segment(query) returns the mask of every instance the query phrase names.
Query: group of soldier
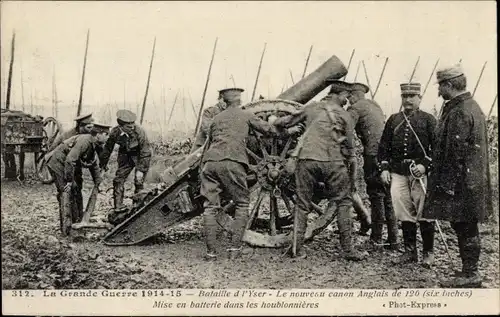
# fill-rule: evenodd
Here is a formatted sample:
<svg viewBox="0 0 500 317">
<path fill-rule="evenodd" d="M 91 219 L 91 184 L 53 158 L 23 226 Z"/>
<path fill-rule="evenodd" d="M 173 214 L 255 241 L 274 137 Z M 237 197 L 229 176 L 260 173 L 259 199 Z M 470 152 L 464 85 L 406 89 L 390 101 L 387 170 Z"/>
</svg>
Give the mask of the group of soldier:
<svg viewBox="0 0 500 317">
<path fill-rule="evenodd" d="M 294 243 L 289 255 L 301 259 L 307 256 L 303 246 L 308 214 L 312 209 L 313 194 L 317 184 L 323 182 L 329 202 L 328 208 L 336 209 L 342 255 L 347 260 L 362 261 L 368 253 L 359 251 L 353 242 L 352 194 L 357 192 L 356 183 L 358 170 L 354 142 L 356 133 L 363 146 L 363 172 L 371 208 L 371 224 L 362 225 L 359 233 L 365 235 L 371 230 L 368 244 L 374 251 L 385 249 L 399 251 L 398 221 L 401 222 L 404 251 L 397 263 L 418 263 L 417 230 L 419 225 L 422 239 L 422 265 L 430 267 L 434 260 L 434 231 L 438 220 L 450 221 L 458 239 L 462 268 L 451 280 L 441 282 L 444 287 L 478 287 L 481 283 L 478 267 L 480 248 L 478 223 L 482 222 L 491 205 L 485 116 L 466 88 L 466 77 L 459 65 L 437 71 L 438 94 L 446 101 L 438 120 L 432 115 L 420 109 L 421 85 L 417 83 L 400 84 L 402 101 L 401 110 L 386 119 L 381 108 L 374 100 L 364 98 L 369 89 L 365 84 L 331 80 L 329 93 L 321 101 L 309 103 L 295 114 L 264 120 L 241 108 L 241 88 L 232 88 L 220 90 L 218 103 L 204 111 L 200 129 L 191 152 L 203 148 L 200 170 L 201 194 L 204 198 L 204 229 L 207 249 L 206 260 L 216 260 L 218 256 L 217 243 L 219 227 L 215 216 L 222 210 L 221 199 L 234 201 L 235 210 L 229 257 L 235 259 L 244 252 L 243 239 L 249 216 L 250 191 L 247 184 L 248 163 L 246 146 L 250 131 L 254 129 L 265 135 L 284 136 L 302 134 L 301 140 L 287 161 L 286 172 L 295 178 L 297 199 L 294 226 Z M 102 181 L 101 170 L 106 168 L 115 144 L 119 144 L 118 167 L 113 183 L 114 211 L 124 210 L 124 182 L 135 167 L 135 193 L 141 190 L 150 165 L 151 151 L 145 130 L 135 123 L 136 115 L 126 109 L 117 112 L 117 126 L 111 129 L 95 124 L 90 116 L 79 117 L 72 134 L 54 147 L 47 164 L 54 178 L 59 200 L 63 191 L 74 191 L 75 222 L 81 221 L 82 207 L 81 191 L 82 181 L 81 167 L 89 167 L 96 186 Z M 387 241 L 382 240 L 384 222 L 387 226 Z"/>
</svg>

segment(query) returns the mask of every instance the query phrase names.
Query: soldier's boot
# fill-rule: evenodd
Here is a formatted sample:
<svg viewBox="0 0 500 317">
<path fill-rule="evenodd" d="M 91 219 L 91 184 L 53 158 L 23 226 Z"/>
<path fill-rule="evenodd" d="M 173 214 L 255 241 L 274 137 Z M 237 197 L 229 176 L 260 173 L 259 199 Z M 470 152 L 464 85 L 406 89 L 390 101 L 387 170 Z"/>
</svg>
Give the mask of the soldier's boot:
<svg viewBox="0 0 500 317">
<path fill-rule="evenodd" d="M 210 207 L 205 209 L 203 216 L 204 220 L 204 226 L 205 240 L 207 248 L 207 252 L 204 258 L 209 261 L 217 259 L 217 247 L 216 249 L 218 228 L 219 224 L 217 223 L 216 216 L 220 208 Z"/>
<path fill-rule="evenodd" d="M 143 182 L 139 182 L 135 181 L 134 184 L 134 194 L 136 194 L 140 192 L 144 189 L 144 184 Z"/>
<path fill-rule="evenodd" d="M 371 212 L 372 218 L 371 231 L 369 243 L 373 250 L 381 250 L 383 245 L 382 237 L 383 229 L 383 197 L 374 197 L 370 200 L 371 202 Z"/>
<path fill-rule="evenodd" d="M 478 235 L 473 237 L 468 237 L 463 239 L 462 264 L 462 272 L 455 275 L 455 278 L 445 282 L 441 283 L 441 287 L 454 288 L 480 288 L 482 284 L 482 278 L 478 271 L 478 265 L 480 253 L 480 238 Z"/>
<path fill-rule="evenodd" d="M 342 255 L 345 259 L 353 261 L 361 261 L 365 259 L 365 255 L 357 250 L 353 247 L 352 236 L 352 230 L 353 224 L 352 220 L 350 216 L 350 206 L 339 206 L 338 225 L 340 233 L 340 242 L 342 250 Z"/>
<path fill-rule="evenodd" d="M 228 250 L 228 255 L 229 259 L 233 260 L 239 258 L 244 254 L 249 252 L 249 250 L 243 248 L 243 239 L 245 232 L 245 228 L 247 224 L 249 216 L 248 215 L 248 204 L 241 204 L 237 203 L 235 210 L 235 214 L 232 231 L 231 242 L 231 246 Z"/>
<path fill-rule="evenodd" d="M 402 223 L 404 246 L 404 254 L 397 260 L 392 263 L 397 264 L 402 264 L 413 263 L 418 262 L 418 251 L 416 246 L 417 238 L 416 240 L 417 228 L 417 224 L 412 222 L 404 221 Z"/>
<path fill-rule="evenodd" d="M 294 221 L 294 227 L 296 226 L 296 229 L 294 228 L 294 235 L 296 235 L 291 237 L 296 240 L 296 251 L 293 255 L 293 243 L 287 253 L 292 257 L 296 259 L 303 259 L 307 258 L 307 254 L 303 246 L 305 238 L 305 234 L 307 227 L 307 212 L 303 210 L 299 210 L 299 208 L 295 208 Z"/>
<path fill-rule="evenodd" d="M 420 226 L 420 230 L 422 238 L 423 248 L 423 254 L 422 265 L 427 268 L 430 268 L 434 261 L 434 256 L 433 249 L 434 245 L 435 225 L 434 221 L 430 222 L 424 221 L 419 222 Z"/>
<path fill-rule="evenodd" d="M 385 206 L 385 211 L 387 230 L 387 241 L 386 248 L 392 251 L 399 251 L 400 246 L 398 236 L 398 225 L 392 205 L 390 199 L 387 199 Z"/>
</svg>

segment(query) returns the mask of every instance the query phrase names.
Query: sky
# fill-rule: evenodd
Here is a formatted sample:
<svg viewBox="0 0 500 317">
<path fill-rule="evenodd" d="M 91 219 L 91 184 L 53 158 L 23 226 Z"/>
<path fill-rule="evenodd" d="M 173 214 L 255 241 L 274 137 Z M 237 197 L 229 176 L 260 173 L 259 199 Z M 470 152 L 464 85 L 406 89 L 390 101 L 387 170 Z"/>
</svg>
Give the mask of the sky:
<svg viewBox="0 0 500 317">
<path fill-rule="evenodd" d="M 46 116 L 53 115 L 53 81 L 57 90 L 58 109 L 57 118 L 67 127 L 76 115 L 83 64 L 87 29 L 90 33 L 83 99 L 83 112 L 92 112 L 99 122 L 114 123 L 116 109 L 126 108 L 138 113 L 144 97 L 154 38 L 156 45 L 145 115 L 145 124 L 150 129 L 164 134 L 174 130 L 183 131 L 193 129 L 201 101 L 215 40 L 217 45 L 204 107 L 215 104 L 218 89 L 236 86 L 244 88 L 243 102 L 250 101 L 260 59 L 265 43 L 266 47 L 256 93 L 273 99 L 284 89 L 301 79 L 309 49 L 313 46 L 307 72 L 312 72 L 331 56 L 336 55 L 347 67 L 351 53 L 355 49 L 347 80 L 367 83 L 361 60 L 365 63 L 370 86 L 375 89 L 386 58 L 388 62 L 375 99 L 382 107 L 387 116 L 398 111 L 401 102 L 399 84 L 408 81 L 418 59 L 418 64 L 412 81 L 421 83 L 424 89 L 439 58 L 438 68 L 457 63 L 460 59 L 468 81 L 468 88 L 473 91 L 485 62 L 485 69 L 474 97 L 487 114 L 497 93 L 496 5 L 494 1 L 432 1 L 371 2 L 339 1 L 213 2 L 209 1 L 155 2 L 87 2 L 1 1 L 1 87 L 2 107 L 5 102 L 12 36 L 14 29 L 16 34 L 11 106 L 15 109 L 25 109 Z M 437 86 L 433 75 L 420 107 L 429 112 L 435 104 L 439 110 L 442 100 L 437 97 Z M 315 98 L 321 98 L 325 91 Z"/>
</svg>

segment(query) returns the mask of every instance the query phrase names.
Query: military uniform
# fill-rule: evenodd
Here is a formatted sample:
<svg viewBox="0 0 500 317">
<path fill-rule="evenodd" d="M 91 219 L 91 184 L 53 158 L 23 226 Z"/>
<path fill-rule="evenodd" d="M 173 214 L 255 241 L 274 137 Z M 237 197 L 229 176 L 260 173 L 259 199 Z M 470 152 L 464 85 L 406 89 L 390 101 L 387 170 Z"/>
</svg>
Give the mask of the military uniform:
<svg viewBox="0 0 500 317">
<path fill-rule="evenodd" d="M 208 108 L 203 111 L 201 125 L 198 133 L 191 153 L 195 151 L 199 148 L 203 146 L 207 138 L 209 129 L 214 117 L 223 111 L 227 107 L 223 100 L 219 100 L 217 104 Z"/>
<path fill-rule="evenodd" d="M 124 188 L 124 183 L 131 172 L 135 167 L 136 171 L 134 182 L 136 194 L 143 189 L 144 179 L 149 169 L 152 155 L 149 142 L 146 133 L 143 128 L 134 123 L 136 119 L 136 115 L 130 111 L 126 110 L 119 110 L 117 113 L 117 120 L 119 125 L 112 128 L 101 155 L 101 160 L 100 164 L 101 168 L 106 168 L 111 154 L 114 148 L 115 144 L 119 144 L 118 158 L 117 156 L 118 168 L 113 182 L 114 196 L 114 206 L 115 210 L 123 210 Z M 139 178 L 137 172 L 144 174 Z"/>
<path fill-rule="evenodd" d="M 423 215 L 449 221 L 457 235 L 460 254 L 462 261 L 462 270 L 455 279 L 442 286 L 461 287 L 477 287 L 482 283 L 478 271 L 478 263 L 481 249 L 478 223 L 484 220 L 485 213 L 492 210 L 488 148 L 487 127 L 484 114 L 469 92 L 464 92 L 450 99 L 444 106 L 437 128 L 436 146 L 433 157 L 433 172 L 430 179 L 429 193 L 427 205 Z M 462 76 L 463 72 L 459 66 L 437 71 L 437 77 L 439 82 Z"/>
<path fill-rule="evenodd" d="M 348 171 L 345 161 L 355 155 L 354 148 L 354 127 L 351 116 L 343 109 L 341 105 L 332 100 L 324 100 L 308 104 L 298 113 L 278 118 L 274 123 L 276 126 L 289 127 L 302 122 L 306 123 L 306 130 L 303 136 L 302 147 L 296 155 L 298 160 L 295 175 L 298 199 L 296 209 L 296 221 L 293 226 L 297 226 L 296 233 L 296 249 L 298 257 L 306 257 L 302 247 L 307 226 L 307 216 L 311 209 L 311 201 L 314 195 L 315 185 L 319 182 L 325 183 L 325 193 L 330 199 L 329 205 L 338 207 L 338 225 L 340 232 L 340 240 L 342 248 L 347 258 L 357 260 L 362 259 L 354 250 L 352 244 L 352 223 L 351 212 L 352 208 L 351 187 Z M 341 82 L 332 84 L 330 94 L 346 91 L 346 83 Z"/>
<path fill-rule="evenodd" d="M 94 183 L 101 184 L 101 177 L 95 147 L 94 136 L 87 134 L 74 136 L 64 141 L 55 149 L 53 154 L 49 159 L 47 163 L 48 168 L 55 181 L 55 185 L 58 193 L 57 198 L 61 205 L 61 196 L 64 190 L 66 184 L 71 183 L 72 221 L 74 223 L 82 221 L 83 211 L 82 184 L 83 183 L 82 172 L 82 167 L 88 167 L 91 173 Z M 61 220 L 61 229 L 62 227 L 62 218 Z"/>
<path fill-rule="evenodd" d="M 94 119 L 92 118 L 92 114 L 86 114 L 78 117 L 73 120 L 76 122 L 76 127 L 73 128 L 57 136 L 48 149 L 47 152 L 51 152 L 52 151 L 59 145 L 64 141 L 78 134 L 82 133 L 82 126 L 83 126 L 94 123 Z"/>
<path fill-rule="evenodd" d="M 249 192 L 246 181 L 248 160 L 246 149 L 246 139 L 251 127 L 267 135 L 275 130 L 273 126 L 250 113 L 239 108 L 242 89 L 234 89 L 221 90 L 225 101 L 230 107 L 214 117 L 209 132 L 209 143 L 202 157 L 201 186 L 200 194 L 205 198 L 204 207 L 204 221 L 208 258 L 216 258 L 216 243 L 218 227 L 216 216 L 221 209 L 221 197 L 235 202 L 235 219 L 231 244 L 230 255 L 237 253 L 241 246 L 246 224 L 248 220 Z"/>
<path fill-rule="evenodd" d="M 409 173 L 411 163 L 424 166 L 427 175 L 431 166 L 432 147 L 435 137 L 436 119 L 429 113 L 417 109 L 410 113 L 400 112 L 390 116 L 385 125 L 379 146 L 378 155 L 382 171 L 389 171 L 391 176 L 391 186 L 390 190 L 394 209 L 396 216 L 402 223 L 405 254 L 400 262 L 418 262 L 418 253 L 416 246 L 417 222 L 419 222 L 423 243 L 424 264 L 432 260 L 434 237 L 434 221 L 423 218 L 422 214 L 425 198 L 425 189 L 421 186 L 427 186 L 427 176 L 423 175 L 420 180 Z M 421 86 L 417 83 L 401 84 L 402 95 L 419 95 Z"/>
</svg>

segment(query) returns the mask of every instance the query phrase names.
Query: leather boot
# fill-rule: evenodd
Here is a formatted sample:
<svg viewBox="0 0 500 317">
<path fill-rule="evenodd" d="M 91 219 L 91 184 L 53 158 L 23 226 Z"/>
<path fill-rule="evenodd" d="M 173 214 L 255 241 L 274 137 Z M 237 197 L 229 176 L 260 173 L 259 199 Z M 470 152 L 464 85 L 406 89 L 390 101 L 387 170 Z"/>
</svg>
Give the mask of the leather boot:
<svg viewBox="0 0 500 317">
<path fill-rule="evenodd" d="M 204 220 L 204 226 L 205 240 L 207 248 L 207 253 L 205 257 L 206 260 L 212 260 L 216 259 L 217 255 L 216 245 L 217 239 L 218 228 L 219 224 L 217 223 L 216 216 L 219 210 L 218 208 L 213 207 L 209 207 L 205 209 L 203 216 Z"/>
<path fill-rule="evenodd" d="M 384 200 L 385 208 L 385 214 L 387 229 L 387 249 L 394 251 L 398 251 L 400 246 L 398 236 L 398 225 L 393 208 L 392 207 L 392 203 L 390 199 L 386 197 Z"/>
<path fill-rule="evenodd" d="M 372 223 L 371 228 L 372 230 L 370 236 L 370 242 L 374 249 L 380 249 L 383 245 L 382 237 L 383 227 L 383 214 L 384 208 L 383 201 L 383 197 L 376 196 L 370 198 L 371 206 Z"/>
<path fill-rule="evenodd" d="M 455 278 L 441 283 L 441 287 L 456 288 L 480 288 L 482 284 L 482 278 L 478 271 L 478 265 L 480 253 L 480 236 L 475 236 L 471 237 L 464 238 L 463 246 L 462 267 L 463 265 L 462 272 L 455 275 Z"/>
<path fill-rule="evenodd" d="M 433 252 L 434 242 L 435 224 L 434 221 L 430 222 L 424 221 L 419 222 L 423 245 L 423 254 L 422 265 L 425 267 L 430 268 L 434 261 L 434 256 Z"/>
<path fill-rule="evenodd" d="M 295 208 L 294 222 L 294 226 L 298 226 L 294 230 L 296 245 L 296 253 L 294 257 L 293 252 L 293 244 L 290 250 L 290 255 L 295 258 L 303 258 L 308 257 L 303 247 L 304 242 L 304 238 L 307 227 L 307 212 L 298 208 Z"/>
<path fill-rule="evenodd" d="M 365 258 L 364 254 L 354 249 L 352 242 L 352 225 L 353 223 L 350 217 L 350 206 L 340 206 L 339 208 L 338 225 L 340 233 L 340 242 L 342 249 L 343 257 L 348 260 L 356 261 L 360 261 Z"/>
<path fill-rule="evenodd" d="M 394 264 L 402 264 L 418 262 L 418 253 L 416 245 L 416 239 L 417 227 L 416 223 L 405 221 L 402 224 L 403 232 L 404 246 L 405 250 L 403 255 L 396 261 L 395 260 Z"/>
</svg>

